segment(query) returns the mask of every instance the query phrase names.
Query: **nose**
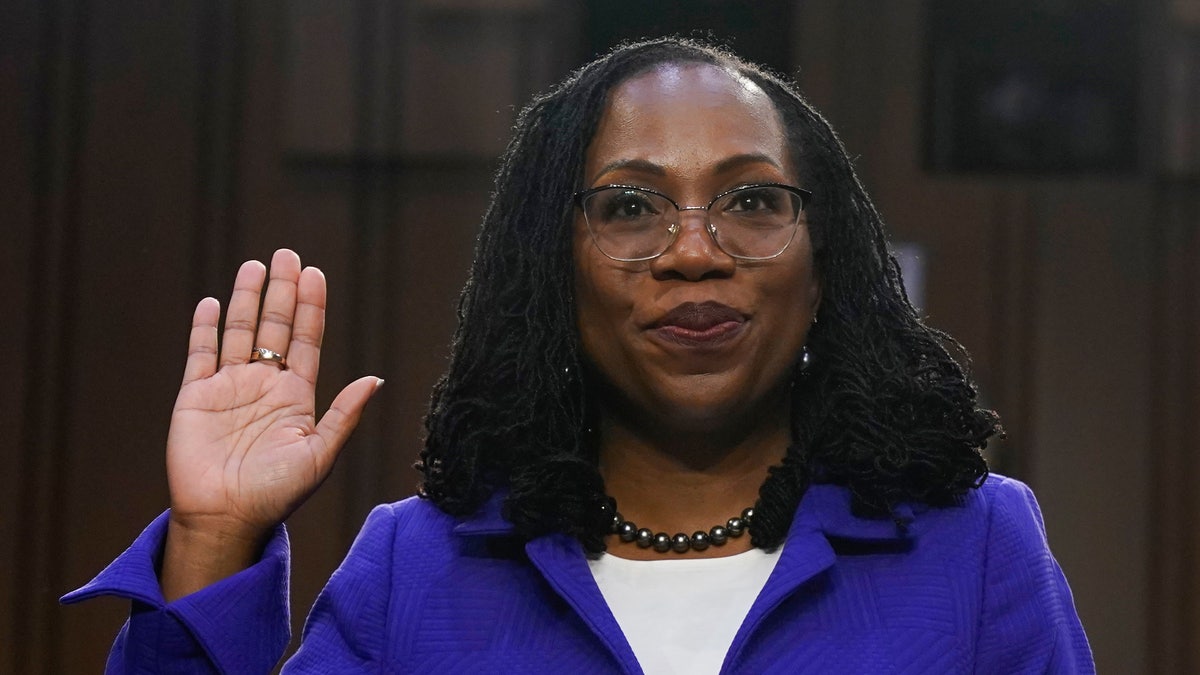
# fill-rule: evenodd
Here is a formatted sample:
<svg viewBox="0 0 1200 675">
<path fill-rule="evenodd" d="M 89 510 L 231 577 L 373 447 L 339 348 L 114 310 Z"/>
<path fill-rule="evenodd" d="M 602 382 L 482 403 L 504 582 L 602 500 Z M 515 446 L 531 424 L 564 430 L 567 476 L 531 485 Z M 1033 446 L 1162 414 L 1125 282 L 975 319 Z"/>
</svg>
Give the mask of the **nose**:
<svg viewBox="0 0 1200 675">
<path fill-rule="evenodd" d="M 736 260 L 723 251 L 717 244 L 711 230 L 709 215 L 705 208 L 685 208 L 679 210 L 677 224 L 678 232 L 670 245 L 662 255 L 651 261 L 651 271 L 657 279 L 677 278 L 692 281 L 699 281 L 704 279 L 726 277 L 732 274 L 736 267 Z"/>
</svg>

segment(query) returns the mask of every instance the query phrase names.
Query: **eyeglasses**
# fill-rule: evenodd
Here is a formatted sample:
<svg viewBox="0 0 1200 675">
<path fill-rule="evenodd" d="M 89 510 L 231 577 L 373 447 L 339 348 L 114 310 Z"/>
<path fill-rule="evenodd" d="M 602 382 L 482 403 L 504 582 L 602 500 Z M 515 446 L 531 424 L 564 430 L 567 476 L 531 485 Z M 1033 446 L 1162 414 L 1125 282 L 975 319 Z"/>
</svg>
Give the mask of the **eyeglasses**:
<svg viewBox="0 0 1200 675">
<path fill-rule="evenodd" d="M 780 184 L 754 184 L 734 188 L 718 195 L 706 206 L 680 206 L 669 197 L 650 189 L 623 185 L 603 185 L 576 193 L 573 198 L 583 213 L 587 227 L 598 250 L 611 259 L 622 262 L 647 261 L 662 255 L 671 245 L 681 229 L 679 213 L 683 211 L 702 210 L 707 212 L 706 228 L 719 248 L 732 257 L 743 260 L 767 260 L 781 255 L 794 238 L 804 207 L 812 199 L 811 191 Z"/>
</svg>

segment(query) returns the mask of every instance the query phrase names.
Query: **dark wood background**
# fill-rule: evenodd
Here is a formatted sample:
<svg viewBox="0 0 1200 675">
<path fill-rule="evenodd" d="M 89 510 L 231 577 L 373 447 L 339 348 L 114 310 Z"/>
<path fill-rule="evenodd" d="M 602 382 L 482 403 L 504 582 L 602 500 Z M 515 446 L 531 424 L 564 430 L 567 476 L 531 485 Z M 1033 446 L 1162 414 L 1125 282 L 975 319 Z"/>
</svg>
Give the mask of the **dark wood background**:
<svg viewBox="0 0 1200 675">
<path fill-rule="evenodd" d="M 98 0 L 13 0 L 0 7 L 0 516 L 0 673 L 97 673 L 127 607 L 107 599 L 63 610 L 55 598 L 92 577 L 166 504 L 162 442 L 182 365 L 190 310 L 204 294 L 225 298 L 236 265 L 286 244 L 326 272 L 330 282 L 329 324 L 318 406 L 351 378 L 372 372 L 388 380 L 329 482 L 290 522 L 295 550 L 293 601 L 297 631 L 310 602 L 344 553 L 370 505 L 412 494 L 421 420 L 431 384 L 440 372 L 476 230 L 516 107 L 587 57 L 586 3 L 521 0 L 106 2 Z M 1102 672 L 1195 672 L 1200 666 L 1197 463 L 1200 320 L 1200 10 L 1189 0 L 1140 2 L 1139 44 L 1129 50 L 1142 75 L 1139 170 L 1126 176 L 934 176 L 921 170 L 926 4 L 917 0 L 795 2 L 787 37 L 802 86 L 839 129 L 897 239 L 919 243 L 926 253 L 926 313 L 970 348 L 985 398 L 1005 416 L 1011 440 L 994 448 L 994 464 L 1036 487 L 1055 552 L 1069 575 Z"/>
</svg>

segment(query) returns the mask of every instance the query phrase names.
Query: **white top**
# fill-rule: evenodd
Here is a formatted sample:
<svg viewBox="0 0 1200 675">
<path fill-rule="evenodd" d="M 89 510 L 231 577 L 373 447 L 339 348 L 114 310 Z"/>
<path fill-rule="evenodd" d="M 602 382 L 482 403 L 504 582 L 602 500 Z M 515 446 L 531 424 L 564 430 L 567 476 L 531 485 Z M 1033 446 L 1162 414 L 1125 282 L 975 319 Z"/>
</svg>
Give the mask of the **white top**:
<svg viewBox="0 0 1200 675">
<path fill-rule="evenodd" d="M 782 551 L 780 547 L 770 553 L 756 549 L 729 557 L 706 559 L 670 559 L 651 561 L 635 561 L 604 554 L 588 563 L 599 588 L 646 675 L 681 674 L 694 675 L 718 673 L 736 633 L 771 573 Z"/>
</svg>

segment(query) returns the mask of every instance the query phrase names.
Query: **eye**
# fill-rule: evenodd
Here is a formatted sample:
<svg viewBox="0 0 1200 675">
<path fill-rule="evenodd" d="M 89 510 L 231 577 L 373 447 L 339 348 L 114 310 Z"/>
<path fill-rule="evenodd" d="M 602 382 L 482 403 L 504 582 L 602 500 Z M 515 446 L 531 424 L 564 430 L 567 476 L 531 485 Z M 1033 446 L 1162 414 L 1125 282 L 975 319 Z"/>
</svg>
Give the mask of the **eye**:
<svg viewBox="0 0 1200 675">
<path fill-rule="evenodd" d="M 739 213 L 779 213 L 782 201 L 777 188 L 765 187 L 751 187 L 741 189 L 727 195 L 723 211 Z"/>
<path fill-rule="evenodd" d="M 638 190 L 619 188 L 615 188 L 597 194 L 595 199 L 596 211 L 603 221 L 638 220 L 661 214 L 661 209 L 657 208 L 654 200 L 650 194 Z"/>
</svg>

